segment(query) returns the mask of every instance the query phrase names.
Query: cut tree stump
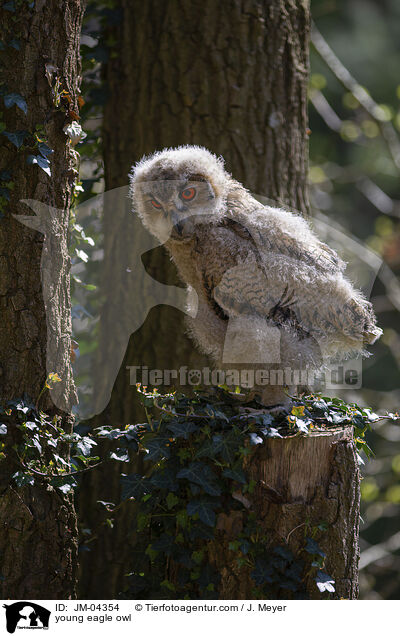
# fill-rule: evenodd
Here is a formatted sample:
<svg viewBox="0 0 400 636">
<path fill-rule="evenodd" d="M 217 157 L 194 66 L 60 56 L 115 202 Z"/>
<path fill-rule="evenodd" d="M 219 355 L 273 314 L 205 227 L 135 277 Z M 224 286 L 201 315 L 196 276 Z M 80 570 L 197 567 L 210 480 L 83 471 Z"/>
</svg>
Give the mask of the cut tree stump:
<svg viewBox="0 0 400 636">
<path fill-rule="evenodd" d="M 320 592 L 315 581 L 315 569 L 313 576 L 305 577 L 304 583 L 307 596 L 311 599 L 337 598 L 356 599 L 358 594 L 358 586 L 360 478 L 352 427 L 313 432 L 305 437 L 272 438 L 256 448 L 247 461 L 247 476 L 256 483 L 253 493 L 249 498 L 250 503 L 249 512 L 255 512 L 260 532 L 264 533 L 271 550 L 278 545 L 287 546 L 297 558 L 304 557 L 305 530 L 324 522 L 328 528 L 324 531 L 318 531 L 316 538 L 319 546 L 326 555 L 324 570 L 334 579 L 335 593 Z M 220 513 L 217 524 L 219 539 L 210 545 L 210 556 L 221 577 L 219 597 L 223 599 L 254 599 L 254 582 L 247 573 L 247 569 L 237 565 L 237 553 L 229 549 L 229 545 L 241 531 L 247 512 L 236 511 L 226 515 Z M 279 598 L 289 598 L 283 588 L 279 594 Z"/>
</svg>

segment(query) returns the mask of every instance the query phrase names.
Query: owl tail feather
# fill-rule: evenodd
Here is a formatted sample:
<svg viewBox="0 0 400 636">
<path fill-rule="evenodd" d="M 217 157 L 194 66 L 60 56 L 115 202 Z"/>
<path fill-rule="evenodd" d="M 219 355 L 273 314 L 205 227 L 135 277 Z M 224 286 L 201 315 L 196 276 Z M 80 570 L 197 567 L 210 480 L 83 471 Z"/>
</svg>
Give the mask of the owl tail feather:
<svg viewBox="0 0 400 636">
<path fill-rule="evenodd" d="M 381 336 L 383 334 L 383 330 L 375 325 L 370 327 L 367 331 L 364 331 L 363 335 L 364 343 L 367 344 L 372 344 L 376 342 Z"/>
</svg>

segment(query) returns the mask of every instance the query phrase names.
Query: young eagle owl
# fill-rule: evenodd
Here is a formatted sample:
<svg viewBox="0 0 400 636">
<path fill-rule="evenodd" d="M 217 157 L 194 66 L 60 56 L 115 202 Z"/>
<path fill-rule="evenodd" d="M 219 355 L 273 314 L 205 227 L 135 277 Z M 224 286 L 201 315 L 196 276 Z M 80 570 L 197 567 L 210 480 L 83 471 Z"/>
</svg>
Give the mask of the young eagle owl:
<svg viewBox="0 0 400 636">
<path fill-rule="evenodd" d="M 133 168 L 130 175 L 132 204 L 147 229 L 165 245 L 177 267 L 180 277 L 189 287 L 189 332 L 201 350 L 212 357 L 218 365 L 264 363 L 280 363 L 280 367 L 303 368 L 319 368 L 326 362 L 364 353 L 365 344 L 371 344 L 381 335 L 371 305 L 360 292 L 354 289 L 343 273 L 345 265 L 334 251 L 318 239 L 304 219 L 286 210 L 261 204 L 224 170 L 224 161 L 199 146 L 184 146 L 176 149 L 167 149 L 144 158 Z"/>
</svg>

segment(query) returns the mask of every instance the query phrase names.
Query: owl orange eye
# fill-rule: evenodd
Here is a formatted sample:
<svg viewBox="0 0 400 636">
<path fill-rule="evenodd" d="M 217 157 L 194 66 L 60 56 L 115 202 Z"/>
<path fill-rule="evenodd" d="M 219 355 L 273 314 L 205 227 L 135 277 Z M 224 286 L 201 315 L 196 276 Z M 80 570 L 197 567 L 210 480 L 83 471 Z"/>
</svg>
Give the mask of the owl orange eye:
<svg viewBox="0 0 400 636">
<path fill-rule="evenodd" d="M 196 188 L 192 187 L 186 189 L 181 192 L 181 198 L 186 201 L 189 201 L 193 199 L 196 193 Z"/>
<path fill-rule="evenodd" d="M 158 201 L 154 200 L 151 200 L 151 204 L 152 204 L 154 208 L 159 209 L 161 209 L 162 206 L 161 205 Z"/>
</svg>

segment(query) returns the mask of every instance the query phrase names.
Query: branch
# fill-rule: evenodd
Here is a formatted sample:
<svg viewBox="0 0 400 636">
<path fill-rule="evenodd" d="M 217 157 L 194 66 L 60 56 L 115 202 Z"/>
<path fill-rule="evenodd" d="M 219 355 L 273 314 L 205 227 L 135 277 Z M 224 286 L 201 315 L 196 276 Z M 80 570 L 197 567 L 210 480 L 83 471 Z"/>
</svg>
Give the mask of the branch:
<svg viewBox="0 0 400 636">
<path fill-rule="evenodd" d="M 386 541 L 379 544 L 373 546 L 367 549 L 361 553 L 360 560 L 359 569 L 362 570 L 363 569 L 372 563 L 377 561 L 387 556 L 400 549 L 400 532 L 398 532 L 395 534 Z"/>
<path fill-rule="evenodd" d="M 390 197 L 374 182 L 367 176 L 351 171 L 347 168 L 341 170 L 341 182 L 347 183 L 354 182 L 358 190 L 382 213 L 396 218 L 400 218 L 400 202 L 394 200 Z M 310 96 L 310 100 L 316 110 L 327 126 L 335 132 L 340 133 L 341 127 L 343 122 L 337 114 L 321 91 L 313 90 Z M 358 143 L 360 146 L 360 142 L 355 141 L 352 143 Z"/>
<path fill-rule="evenodd" d="M 367 114 L 377 123 L 391 155 L 396 168 L 400 171 L 400 140 L 392 124 L 382 119 L 382 110 L 367 92 L 356 80 L 337 57 L 319 31 L 314 23 L 312 24 L 311 41 L 316 51 L 339 81 L 354 97 Z"/>
</svg>

